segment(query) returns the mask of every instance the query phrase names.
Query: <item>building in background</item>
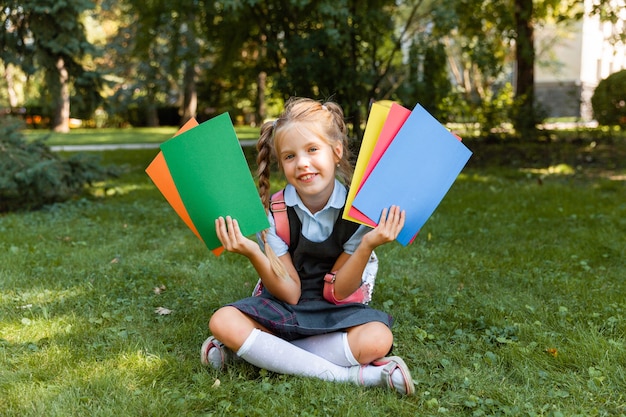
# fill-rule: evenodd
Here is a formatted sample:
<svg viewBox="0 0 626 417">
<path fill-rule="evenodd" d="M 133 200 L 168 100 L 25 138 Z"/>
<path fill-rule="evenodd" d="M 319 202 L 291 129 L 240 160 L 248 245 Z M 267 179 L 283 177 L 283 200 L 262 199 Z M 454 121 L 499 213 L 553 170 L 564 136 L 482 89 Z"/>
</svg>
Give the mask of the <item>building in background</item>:
<svg viewBox="0 0 626 417">
<path fill-rule="evenodd" d="M 590 101 L 598 82 L 612 74 L 626 68 L 626 46 L 621 42 L 611 42 L 615 35 L 623 33 L 626 29 L 626 10 L 622 10 L 621 20 L 617 23 L 601 22 L 598 16 L 589 17 L 587 12 L 582 20 L 569 24 L 565 27 L 557 25 L 547 25 L 536 30 L 536 42 L 537 62 L 535 70 L 535 92 L 537 102 L 547 117 L 572 117 L 585 121 L 593 120 L 593 115 Z M 589 12 L 591 1 L 585 0 L 585 6 Z"/>
</svg>

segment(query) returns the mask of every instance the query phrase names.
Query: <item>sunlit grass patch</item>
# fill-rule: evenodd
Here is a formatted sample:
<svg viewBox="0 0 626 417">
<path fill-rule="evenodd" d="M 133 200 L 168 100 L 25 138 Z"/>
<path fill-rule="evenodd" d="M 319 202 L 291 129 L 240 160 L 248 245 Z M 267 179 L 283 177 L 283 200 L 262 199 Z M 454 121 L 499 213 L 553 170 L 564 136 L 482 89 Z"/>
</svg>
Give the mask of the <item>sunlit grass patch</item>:
<svg viewBox="0 0 626 417">
<path fill-rule="evenodd" d="M 522 169 L 522 172 L 527 172 L 543 176 L 552 175 L 573 175 L 576 171 L 574 168 L 567 164 L 563 163 L 557 165 L 551 166 L 544 168 L 536 168 Z"/>
<path fill-rule="evenodd" d="M 48 145 L 69 145 L 102 144 L 123 144 L 152 143 L 156 144 L 161 143 L 173 137 L 179 128 L 171 126 L 164 126 L 162 127 L 143 127 L 121 128 L 77 129 L 73 129 L 68 133 L 56 133 L 44 130 L 32 129 L 25 131 L 26 137 L 31 140 L 44 139 Z M 259 128 L 243 126 L 235 126 L 237 137 L 241 140 L 258 140 Z"/>
</svg>

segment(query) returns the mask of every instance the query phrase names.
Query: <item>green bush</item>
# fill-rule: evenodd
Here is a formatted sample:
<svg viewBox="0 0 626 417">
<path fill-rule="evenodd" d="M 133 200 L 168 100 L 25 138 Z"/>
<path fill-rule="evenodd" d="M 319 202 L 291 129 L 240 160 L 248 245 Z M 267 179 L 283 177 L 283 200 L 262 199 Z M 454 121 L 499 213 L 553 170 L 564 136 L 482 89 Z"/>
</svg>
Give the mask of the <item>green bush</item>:
<svg viewBox="0 0 626 417">
<path fill-rule="evenodd" d="M 626 126 L 626 69 L 611 75 L 605 79 L 601 80 L 595 90 L 591 100 L 594 116 L 600 125 L 612 126 L 617 125 L 622 126 Z"/>
<path fill-rule="evenodd" d="M 23 124 L 19 120 L 12 118 L 5 118 L 0 121 L 0 212 L 37 209 L 46 204 L 65 201 L 82 193 L 86 184 L 107 178 L 113 171 L 100 166 L 96 155 L 75 154 L 64 160 L 56 154 L 41 140 L 30 142 L 26 141 L 21 131 Z"/>
</svg>

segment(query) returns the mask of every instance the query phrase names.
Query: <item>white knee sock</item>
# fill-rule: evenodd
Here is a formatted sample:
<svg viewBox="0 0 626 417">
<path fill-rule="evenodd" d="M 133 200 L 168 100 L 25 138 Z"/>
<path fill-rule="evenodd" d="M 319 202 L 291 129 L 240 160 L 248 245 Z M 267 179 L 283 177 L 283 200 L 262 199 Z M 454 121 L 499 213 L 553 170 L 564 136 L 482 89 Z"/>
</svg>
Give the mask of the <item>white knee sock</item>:
<svg viewBox="0 0 626 417">
<path fill-rule="evenodd" d="M 354 357 L 349 345 L 346 332 L 335 332 L 294 340 L 291 343 L 307 351 L 315 354 L 335 364 L 342 366 L 354 366 L 360 364 Z"/>
<path fill-rule="evenodd" d="M 301 348 L 276 336 L 254 329 L 237 352 L 237 356 L 260 368 L 279 373 L 316 378 L 329 381 L 350 382 L 366 386 L 383 386 L 382 373 L 383 366 L 368 365 L 364 366 L 342 366 L 335 364 L 324 358 Z M 403 380 L 401 373 L 396 371 L 391 376 L 395 383 L 402 385 Z"/>
<path fill-rule="evenodd" d="M 313 377 L 325 380 L 343 382 L 353 382 L 358 383 L 355 372 L 350 372 L 351 367 L 339 366 L 313 353 L 307 351 L 293 344 L 273 335 L 254 329 L 236 354 L 248 362 L 260 368 L 279 373 L 309 377 Z"/>
<path fill-rule="evenodd" d="M 360 364 L 353 355 L 349 345 L 346 332 L 334 332 L 332 333 L 322 334 L 299 339 L 292 341 L 291 343 L 307 351 L 315 354 L 337 365 L 346 367 L 358 365 Z M 212 363 L 214 368 L 218 369 L 223 366 L 223 362 L 232 362 L 240 358 L 225 346 L 222 345 L 221 349 L 213 349 L 209 350 L 208 355 L 209 362 Z M 216 343 L 221 343 L 216 340 Z M 225 356 L 223 359 L 222 354 Z"/>
</svg>

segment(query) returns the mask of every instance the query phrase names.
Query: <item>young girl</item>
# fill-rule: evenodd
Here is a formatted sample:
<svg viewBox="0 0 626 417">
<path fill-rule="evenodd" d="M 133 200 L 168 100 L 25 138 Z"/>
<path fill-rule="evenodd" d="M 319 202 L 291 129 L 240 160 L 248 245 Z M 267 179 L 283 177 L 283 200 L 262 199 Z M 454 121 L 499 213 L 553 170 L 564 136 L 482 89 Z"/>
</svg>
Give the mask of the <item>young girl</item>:
<svg viewBox="0 0 626 417">
<path fill-rule="evenodd" d="M 395 206 L 383 211 L 379 224 L 374 230 L 342 219 L 347 192 L 346 187 L 336 177 L 348 183 L 352 173 L 348 153 L 346 129 L 342 109 L 333 102 L 322 103 L 310 99 L 294 98 L 288 101 L 282 114 L 276 121 L 263 124 L 257 146 L 260 192 L 265 208 L 269 207 L 269 184 L 270 156 L 275 155 L 288 183 L 283 193 L 292 234 L 289 246 L 277 235 L 274 217 L 269 213 L 270 228 L 262 237 L 260 245 L 242 235 L 236 219 L 219 217 L 216 221 L 217 235 L 226 250 L 246 256 L 257 271 L 263 286 L 262 294 L 232 303 L 217 310 L 210 319 L 209 326 L 213 336 L 206 340 L 201 351 L 201 362 L 219 368 L 234 354 L 256 366 L 273 372 L 355 383 L 367 386 L 386 386 L 402 394 L 414 394 L 414 386 L 407 365 L 397 356 L 385 357 L 391 350 L 393 339 L 391 331 L 392 317 L 361 303 L 337 303 L 360 288 L 363 273 L 375 247 L 394 241 L 404 224 L 405 213 Z M 326 278 L 334 288 L 334 302 L 327 301 L 322 294 Z"/>
</svg>

